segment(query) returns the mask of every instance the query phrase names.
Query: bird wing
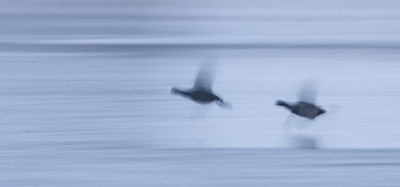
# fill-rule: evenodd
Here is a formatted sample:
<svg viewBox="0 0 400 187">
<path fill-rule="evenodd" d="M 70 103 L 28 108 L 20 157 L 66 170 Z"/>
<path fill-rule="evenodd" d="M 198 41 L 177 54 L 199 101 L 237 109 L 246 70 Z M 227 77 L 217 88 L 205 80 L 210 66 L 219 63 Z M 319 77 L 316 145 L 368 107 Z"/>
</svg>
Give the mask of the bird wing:
<svg viewBox="0 0 400 187">
<path fill-rule="evenodd" d="M 316 105 L 317 84 L 318 83 L 314 80 L 309 80 L 304 83 L 304 84 L 298 95 L 299 97 L 299 101 L 305 102 Z"/>
<path fill-rule="evenodd" d="M 215 64 L 210 62 L 203 62 L 201 65 L 201 67 L 197 75 L 195 81 L 194 86 L 193 88 L 197 90 L 202 90 L 211 92 L 214 80 L 215 72 Z"/>
</svg>

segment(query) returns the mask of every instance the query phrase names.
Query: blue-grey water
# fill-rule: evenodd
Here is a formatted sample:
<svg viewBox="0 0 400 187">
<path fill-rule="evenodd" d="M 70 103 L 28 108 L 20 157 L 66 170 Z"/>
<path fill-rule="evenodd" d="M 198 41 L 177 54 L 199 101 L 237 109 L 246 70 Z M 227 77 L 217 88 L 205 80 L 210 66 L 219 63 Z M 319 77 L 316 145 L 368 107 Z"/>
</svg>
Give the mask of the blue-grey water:
<svg viewBox="0 0 400 187">
<path fill-rule="evenodd" d="M 400 103 L 400 2 L 387 0 L 349 1 L 260 1 L 256 0 L 214 1 L 187 1 L 170 0 L 134 1 L 122 0 L 110 1 L 46 0 L 26 1 L 20 0 L 10 1 L 0 0 L 0 186 L 219 186 L 400 186 L 400 117 L 398 108 Z M 213 104 L 202 106 L 184 98 L 166 93 L 173 86 L 190 89 L 202 62 L 212 60 L 217 64 L 214 91 L 232 104 L 233 110 L 224 110 Z M 289 115 L 288 111 L 274 104 L 277 99 L 295 101 L 303 83 L 310 78 L 318 81 L 317 104 L 327 110 L 327 114 L 317 118 L 314 122 L 305 122 L 299 118 L 290 118 L 291 123 L 307 123 L 302 127 L 285 134 L 281 128 Z"/>
</svg>

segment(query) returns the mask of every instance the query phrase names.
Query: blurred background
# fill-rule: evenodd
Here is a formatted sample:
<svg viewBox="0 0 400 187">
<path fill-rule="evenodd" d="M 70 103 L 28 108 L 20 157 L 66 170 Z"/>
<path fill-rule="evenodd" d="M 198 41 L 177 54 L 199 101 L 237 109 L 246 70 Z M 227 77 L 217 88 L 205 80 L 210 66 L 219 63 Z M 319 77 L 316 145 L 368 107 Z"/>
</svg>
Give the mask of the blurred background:
<svg viewBox="0 0 400 187">
<path fill-rule="evenodd" d="M 398 110 L 400 100 L 400 2 L 394 0 L 336 1 L 214 0 L 191 1 L 171 0 L 59 0 L 55 1 L 45 0 L 0 0 L 0 186 L 7 186 L 263 186 L 267 185 L 290 186 L 399 186 L 400 158 L 400 117 Z M 329 111 L 307 127 L 296 131 L 296 137 L 286 137 L 281 128 L 290 112 L 274 104 L 277 99 L 296 102 L 298 92 L 306 79 L 318 80 L 317 105 Z M 201 63 L 211 57 L 217 65 L 213 90 L 224 99 L 232 103 L 233 111 L 220 109 L 216 104 L 202 106 L 183 98 L 168 94 L 168 89 L 175 85 L 184 88 L 191 88 Z"/>
</svg>

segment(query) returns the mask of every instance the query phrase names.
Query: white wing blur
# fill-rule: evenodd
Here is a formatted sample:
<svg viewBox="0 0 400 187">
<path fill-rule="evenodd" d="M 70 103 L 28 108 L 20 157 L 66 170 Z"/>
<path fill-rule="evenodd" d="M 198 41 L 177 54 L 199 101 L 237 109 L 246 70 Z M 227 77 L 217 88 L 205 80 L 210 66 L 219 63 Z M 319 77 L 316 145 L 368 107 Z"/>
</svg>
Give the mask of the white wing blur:
<svg viewBox="0 0 400 187">
<path fill-rule="evenodd" d="M 307 102 L 308 103 L 316 105 L 317 86 L 317 82 L 314 80 L 310 79 L 304 83 L 303 87 L 300 91 L 298 97 L 299 95 L 299 101 Z"/>
<path fill-rule="evenodd" d="M 214 80 L 215 74 L 215 63 L 209 62 L 205 62 L 201 64 L 201 67 L 199 71 L 195 80 L 194 86 L 193 88 L 197 90 L 202 90 L 211 92 Z"/>
</svg>

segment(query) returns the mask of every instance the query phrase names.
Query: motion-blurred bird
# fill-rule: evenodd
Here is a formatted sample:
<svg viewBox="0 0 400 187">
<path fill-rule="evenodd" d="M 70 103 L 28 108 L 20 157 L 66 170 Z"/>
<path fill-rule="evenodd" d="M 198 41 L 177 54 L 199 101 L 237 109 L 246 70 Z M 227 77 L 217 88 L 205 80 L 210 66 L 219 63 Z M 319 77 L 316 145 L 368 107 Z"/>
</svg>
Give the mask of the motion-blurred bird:
<svg viewBox="0 0 400 187">
<path fill-rule="evenodd" d="M 212 63 L 203 63 L 199 72 L 195 80 L 195 82 L 193 88 L 186 90 L 181 90 L 177 88 L 173 87 L 169 90 L 170 93 L 180 95 L 183 97 L 188 98 L 199 104 L 208 104 L 214 102 L 221 107 L 231 108 L 231 104 L 226 102 L 223 100 L 218 96 L 213 93 L 212 89 L 213 81 L 214 81 L 215 65 Z"/>
<path fill-rule="evenodd" d="M 276 101 L 276 105 L 281 106 L 283 106 L 291 111 L 292 113 L 297 115 L 303 117 L 307 118 L 311 120 L 315 119 L 316 117 L 325 113 L 327 112 L 316 105 L 316 83 L 308 80 L 299 94 L 299 100 L 298 102 L 294 104 L 290 104 L 284 101 L 280 100 Z"/>
</svg>

